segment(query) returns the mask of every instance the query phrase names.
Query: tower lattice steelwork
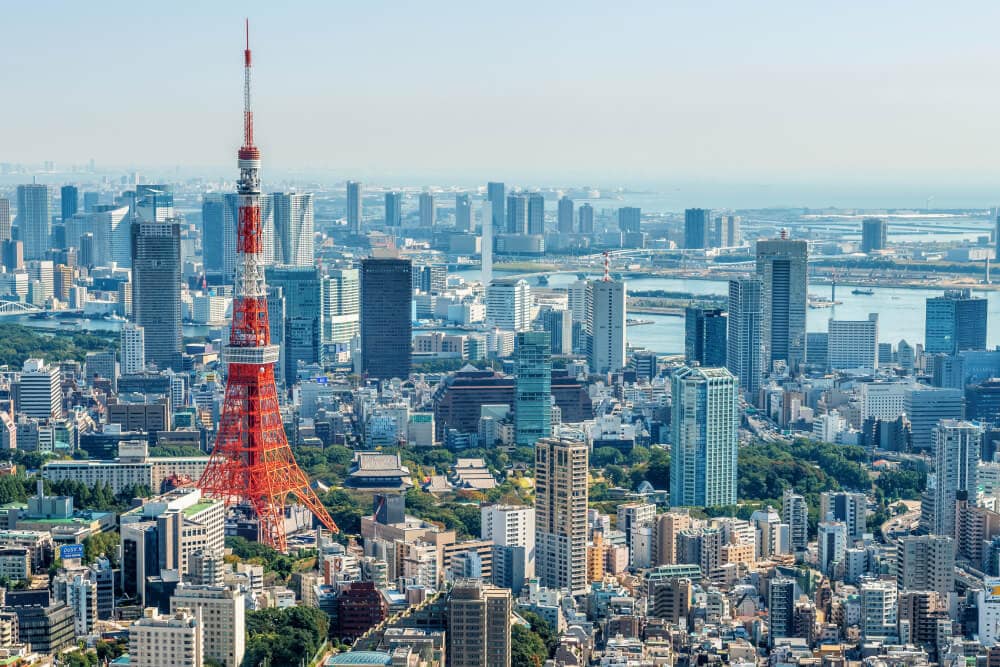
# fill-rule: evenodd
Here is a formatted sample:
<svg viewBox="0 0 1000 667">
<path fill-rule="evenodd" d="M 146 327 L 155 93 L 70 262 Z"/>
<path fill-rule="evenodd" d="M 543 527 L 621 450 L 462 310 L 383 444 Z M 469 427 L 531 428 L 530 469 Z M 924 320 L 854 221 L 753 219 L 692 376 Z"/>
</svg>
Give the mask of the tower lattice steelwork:
<svg viewBox="0 0 1000 667">
<path fill-rule="evenodd" d="M 250 505 L 259 520 L 261 541 L 281 551 L 287 548 L 284 524 L 285 501 L 292 494 L 330 530 L 337 531 L 336 525 L 310 486 L 308 479 L 298 466 L 287 441 L 280 412 L 273 368 L 279 357 L 279 346 L 271 343 L 267 309 L 267 298 L 262 254 L 264 250 L 260 208 L 260 151 L 254 146 L 251 101 L 251 55 L 247 24 L 244 91 L 244 142 L 238 153 L 239 179 L 235 290 L 230 340 L 223 350 L 228 369 L 225 399 L 216 442 L 207 467 L 197 486 L 207 495 L 222 499 L 229 505 L 240 503 Z"/>
</svg>

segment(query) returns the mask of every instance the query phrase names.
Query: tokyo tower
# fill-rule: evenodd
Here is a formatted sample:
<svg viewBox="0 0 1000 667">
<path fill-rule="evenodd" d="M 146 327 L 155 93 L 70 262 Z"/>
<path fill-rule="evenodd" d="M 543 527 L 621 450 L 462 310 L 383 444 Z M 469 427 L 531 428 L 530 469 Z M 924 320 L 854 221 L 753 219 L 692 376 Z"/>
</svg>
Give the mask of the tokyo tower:
<svg viewBox="0 0 1000 667">
<path fill-rule="evenodd" d="M 224 500 L 228 506 L 237 503 L 250 505 L 259 520 L 259 540 L 283 552 L 287 550 L 284 522 L 285 502 L 292 494 L 329 529 L 336 532 L 336 525 L 310 486 L 309 480 L 297 464 L 287 441 L 280 412 L 273 368 L 279 357 L 279 346 L 271 343 L 267 307 L 267 295 L 262 257 L 264 248 L 260 208 L 260 152 L 254 144 L 251 102 L 251 55 L 247 22 L 244 58 L 244 140 L 238 154 L 239 165 L 236 265 L 232 322 L 229 342 L 223 351 L 228 367 L 226 391 L 216 442 L 206 469 L 197 485 L 208 496 Z"/>
</svg>

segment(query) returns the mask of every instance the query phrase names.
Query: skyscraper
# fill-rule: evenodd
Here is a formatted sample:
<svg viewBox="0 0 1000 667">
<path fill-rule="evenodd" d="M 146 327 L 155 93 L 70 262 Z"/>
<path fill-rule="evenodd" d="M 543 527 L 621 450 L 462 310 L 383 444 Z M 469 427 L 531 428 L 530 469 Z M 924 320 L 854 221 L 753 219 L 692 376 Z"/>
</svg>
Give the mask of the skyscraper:
<svg viewBox="0 0 1000 667">
<path fill-rule="evenodd" d="M 173 187 L 166 184 L 138 184 L 134 196 L 134 202 L 137 207 L 138 218 L 148 222 L 164 222 L 175 217 Z"/>
<path fill-rule="evenodd" d="M 794 373 L 800 364 L 805 363 L 806 345 L 806 332 L 808 249 L 806 241 L 788 239 L 784 233 L 780 239 L 757 241 L 757 276 L 762 282 L 761 303 L 763 313 L 769 315 L 761 320 L 761 337 L 764 347 L 765 370 L 771 371 L 775 362 L 785 362 L 789 370 Z"/>
<path fill-rule="evenodd" d="M 506 220 L 505 207 L 505 185 L 501 182 L 489 182 L 487 185 L 487 198 L 492 207 L 492 228 L 495 234 L 505 229 Z"/>
<path fill-rule="evenodd" d="M 566 196 L 562 196 L 558 202 L 557 228 L 560 233 L 570 234 L 574 232 L 574 207 L 573 200 Z"/>
<path fill-rule="evenodd" d="M 456 231 L 472 231 L 472 212 L 470 195 L 467 193 L 456 193 L 455 200 L 455 227 Z"/>
<path fill-rule="evenodd" d="M 715 226 L 711 246 L 723 248 L 728 247 L 735 247 L 741 245 L 740 230 L 741 217 L 734 215 L 720 215 L 715 218 Z"/>
<path fill-rule="evenodd" d="M 209 193 L 204 196 L 202 206 L 202 256 L 205 273 L 220 274 L 224 271 L 225 206 L 223 195 L 219 193 Z"/>
<path fill-rule="evenodd" d="M 181 265 L 180 236 L 180 225 L 175 222 L 147 222 L 141 220 L 132 224 L 131 246 L 133 278 L 133 321 L 145 330 L 146 359 L 162 369 L 170 368 L 176 371 L 182 370 Z"/>
<path fill-rule="evenodd" d="M 736 503 L 738 422 L 739 420 L 737 379 L 725 368 L 680 367 L 672 376 L 672 448 L 670 493 L 672 506 L 711 506 L 732 505 Z"/>
<path fill-rule="evenodd" d="M 769 642 L 772 647 L 776 644 L 777 639 L 790 637 L 794 636 L 794 615 L 796 598 L 794 594 L 796 580 L 784 577 L 773 577 L 768 585 L 768 636 Z"/>
<path fill-rule="evenodd" d="M 588 591 L 587 576 L 587 524 L 589 467 L 588 448 L 586 442 L 543 438 L 535 444 L 536 573 L 542 585 L 551 588 L 569 590 L 574 596 Z"/>
<path fill-rule="evenodd" d="M 512 194 L 507 196 L 506 201 L 506 232 L 509 234 L 525 234 L 528 230 L 528 222 L 527 197 L 522 194 Z"/>
<path fill-rule="evenodd" d="M 480 237 L 481 247 L 481 277 L 482 285 L 489 286 L 492 281 L 492 259 L 494 239 L 493 216 L 493 210 L 491 202 L 487 200 L 483 202 L 481 212 L 481 233 Z"/>
<path fill-rule="evenodd" d="M 144 328 L 129 321 L 122 326 L 120 337 L 120 367 L 122 373 L 128 375 L 140 373 L 145 370 L 145 339 Z"/>
<path fill-rule="evenodd" d="M 988 310 L 988 301 L 984 298 L 973 297 L 970 289 L 947 290 L 943 296 L 927 298 L 926 303 L 925 323 L 926 327 L 925 350 L 927 354 L 943 353 L 954 354 L 963 350 L 986 350 L 986 341 Z"/>
<path fill-rule="evenodd" d="M 272 193 L 275 246 L 275 263 L 288 266 L 310 267 L 314 265 L 314 212 L 313 195 L 309 193 L 300 194 L 294 193 Z"/>
<path fill-rule="evenodd" d="M 702 366 L 717 367 L 726 365 L 727 343 L 727 315 L 722 309 L 690 306 L 685 309 L 685 356 L 688 364 L 696 363 Z"/>
<path fill-rule="evenodd" d="M 435 201 L 432 193 L 428 192 L 422 192 L 419 197 L 419 223 L 421 227 L 430 228 L 434 226 L 436 219 Z"/>
<path fill-rule="evenodd" d="M 402 216 L 402 194 L 398 192 L 386 192 L 384 197 L 385 219 L 385 226 L 392 228 L 397 228 L 401 226 Z"/>
<path fill-rule="evenodd" d="M 820 506 L 819 521 L 840 521 L 846 525 L 848 538 L 852 540 L 861 540 L 867 530 L 867 499 L 864 493 L 841 492 L 822 492 L 820 498 Z"/>
<path fill-rule="evenodd" d="M 386 256 L 375 256 L 362 259 L 360 276 L 361 290 L 361 371 L 371 377 L 381 379 L 406 378 L 410 375 L 412 343 L 412 265 L 410 260 Z"/>
<path fill-rule="evenodd" d="M 51 220 L 50 208 L 51 198 L 49 186 L 40 184 L 30 184 L 17 186 L 17 226 L 20 234 L 19 238 L 24 244 L 24 256 L 25 260 L 43 259 L 50 246 Z"/>
<path fill-rule="evenodd" d="M 524 279 L 514 280 L 503 280 L 499 279 L 487 286 L 486 303 L 486 319 L 488 323 L 505 330 L 518 332 L 528 330 L 531 325 L 532 298 L 530 285 Z"/>
<path fill-rule="evenodd" d="M 602 374 L 619 371 L 624 368 L 626 360 L 626 286 L 624 281 L 601 280 L 588 283 L 586 302 L 587 318 L 588 362 L 592 373 Z"/>
<path fill-rule="evenodd" d="M 12 225 L 10 205 L 10 200 L 2 197 L 0 197 L 0 242 L 11 240 L 12 233 L 11 229 Z"/>
<path fill-rule="evenodd" d="M 935 485 L 933 489 L 933 517 L 929 532 L 934 535 L 955 536 L 955 509 L 959 492 L 963 492 L 973 498 L 977 491 L 977 475 L 982 437 L 982 428 L 976 423 L 946 419 L 940 421 L 935 429 L 934 468 Z"/>
<path fill-rule="evenodd" d="M 362 183 L 353 181 L 347 181 L 346 186 L 346 214 L 348 230 L 355 235 L 360 235 L 362 228 Z"/>
<path fill-rule="evenodd" d="M 568 310 L 560 310 L 550 309 L 541 313 L 540 318 L 543 328 L 550 336 L 552 353 L 557 355 L 572 354 L 572 345 L 573 336 L 572 313 Z"/>
<path fill-rule="evenodd" d="M 542 331 L 522 331 L 517 334 L 515 341 L 515 400 L 514 411 L 516 443 L 520 446 L 532 446 L 538 439 L 548 437 L 551 432 L 551 351 L 549 333 Z"/>
<path fill-rule="evenodd" d="M 535 235 L 540 234 L 544 234 L 544 197 L 539 193 L 530 193 L 527 198 L 527 233 Z"/>
<path fill-rule="evenodd" d="M 934 591 L 946 596 L 954 591 L 955 574 L 956 543 L 953 537 L 942 535 L 909 535 L 900 538 L 896 551 L 896 567 L 897 585 L 900 590 L 919 591 Z"/>
<path fill-rule="evenodd" d="M 619 231 L 627 233 L 638 233 L 640 229 L 641 209 L 637 207 L 623 207 L 618 209 L 618 217 Z"/>
<path fill-rule="evenodd" d="M 685 210 L 684 243 L 684 247 L 688 249 L 701 249 L 709 247 L 709 243 L 711 239 L 710 230 L 711 211 L 704 209 L 694 208 Z"/>
<path fill-rule="evenodd" d="M 332 269 L 323 281 L 323 332 L 322 341 L 324 345 L 335 344 L 347 345 L 359 334 L 360 322 L 360 281 L 358 269 Z"/>
<path fill-rule="evenodd" d="M 782 496 L 782 505 L 781 518 L 789 527 L 789 533 L 791 546 L 794 551 L 805 551 L 808 543 L 808 507 L 804 497 L 790 489 L 785 489 Z"/>
<path fill-rule="evenodd" d="M 828 329 L 828 367 L 833 370 L 848 369 L 876 369 L 878 365 L 877 353 L 878 349 L 878 313 L 870 313 L 868 320 L 829 320 Z"/>
<path fill-rule="evenodd" d="M 281 288 L 285 303 L 285 325 L 284 340 L 285 362 L 285 382 L 290 388 L 296 381 L 299 361 L 307 364 L 322 363 L 322 323 L 324 319 L 321 277 L 319 269 L 315 265 L 305 266 L 280 266 L 268 267 L 265 273 L 267 284 Z"/>
<path fill-rule="evenodd" d="M 867 218 L 862 221 L 862 235 L 861 250 L 864 254 L 887 249 L 887 225 L 885 220 L 877 218 Z"/>
<path fill-rule="evenodd" d="M 579 233 L 584 234 L 594 234 L 594 211 L 592 205 L 588 203 L 585 203 L 580 206 L 578 211 L 579 223 Z"/>
<path fill-rule="evenodd" d="M 79 193 L 77 187 L 69 185 L 61 187 L 60 192 L 61 220 L 65 223 L 67 221 L 78 212 L 79 204 Z"/>
</svg>

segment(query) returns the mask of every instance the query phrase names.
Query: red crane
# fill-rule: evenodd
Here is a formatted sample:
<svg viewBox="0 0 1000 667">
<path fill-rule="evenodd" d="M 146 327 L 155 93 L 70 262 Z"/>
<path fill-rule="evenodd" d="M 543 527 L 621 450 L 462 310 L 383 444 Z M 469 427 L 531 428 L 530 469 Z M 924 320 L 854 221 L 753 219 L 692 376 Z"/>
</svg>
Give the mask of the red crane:
<svg viewBox="0 0 1000 667">
<path fill-rule="evenodd" d="M 268 319 L 260 206 L 260 152 L 254 144 L 251 99 L 251 55 L 247 21 L 244 57 L 244 141 L 238 152 L 239 179 L 238 188 L 237 254 L 233 314 L 229 343 L 222 350 L 228 367 L 225 397 L 216 442 L 206 469 L 197 485 L 206 495 L 224 500 L 227 505 L 244 504 L 251 506 L 259 521 L 259 540 L 281 551 L 287 550 L 284 522 L 285 505 L 289 495 L 295 496 L 329 531 L 338 532 L 337 526 L 309 484 L 309 480 L 297 464 L 287 441 L 280 412 L 273 368 L 279 357 L 279 346 L 271 343 Z"/>
</svg>

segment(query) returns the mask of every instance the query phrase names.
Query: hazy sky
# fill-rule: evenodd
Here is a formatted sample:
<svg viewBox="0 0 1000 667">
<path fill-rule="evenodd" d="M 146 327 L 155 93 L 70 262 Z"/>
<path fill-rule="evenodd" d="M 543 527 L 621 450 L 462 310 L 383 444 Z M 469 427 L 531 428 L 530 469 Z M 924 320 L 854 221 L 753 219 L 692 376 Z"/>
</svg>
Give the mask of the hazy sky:
<svg viewBox="0 0 1000 667">
<path fill-rule="evenodd" d="M 504 179 L 654 181 L 716 179 L 737 182 L 1000 183 L 1000 4 L 993 2 L 585 2 L 240 2 L 76 2 L 17 2 L 4 5 L 0 63 L 2 85 L 0 161 L 81 163 L 92 157 L 101 165 L 232 166 L 240 135 L 242 18 L 251 17 L 258 143 L 272 168 L 321 168 L 358 176 L 410 174 L 487 174 Z"/>
</svg>

